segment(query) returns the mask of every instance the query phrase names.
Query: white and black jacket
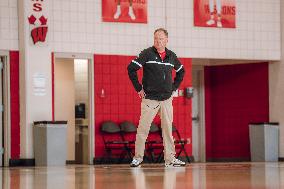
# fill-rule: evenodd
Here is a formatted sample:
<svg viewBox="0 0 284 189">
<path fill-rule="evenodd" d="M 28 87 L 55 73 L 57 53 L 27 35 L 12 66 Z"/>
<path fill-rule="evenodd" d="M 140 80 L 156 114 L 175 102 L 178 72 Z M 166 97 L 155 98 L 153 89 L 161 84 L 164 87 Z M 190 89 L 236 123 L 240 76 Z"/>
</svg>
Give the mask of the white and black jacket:
<svg viewBox="0 0 284 189">
<path fill-rule="evenodd" d="M 183 79 L 185 71 L 182 65 L 178 59 L 175 53 L 171 51 L 166 48 L 166 55 L 163 61 L 159 54 L 154 46 L 144 50 L 140 53 L 138 57 L 131 61 L 131 62 L 128 66 L 128 73 L 129 77 L 132 82 L 134 87 L 137 92 L 141 91 L 143 87 L 147 99 L 162 101 L 167 99 L 171 97 L 173 91 L 175 91 L 180 85 Z M 138 82 L 137 71 L 143 67 L 143 74 L 142 85 Z M 172 75 L 172 71 L 174 68 L 176 72 L 176 76 L 173 82 Z"/>
</svg>

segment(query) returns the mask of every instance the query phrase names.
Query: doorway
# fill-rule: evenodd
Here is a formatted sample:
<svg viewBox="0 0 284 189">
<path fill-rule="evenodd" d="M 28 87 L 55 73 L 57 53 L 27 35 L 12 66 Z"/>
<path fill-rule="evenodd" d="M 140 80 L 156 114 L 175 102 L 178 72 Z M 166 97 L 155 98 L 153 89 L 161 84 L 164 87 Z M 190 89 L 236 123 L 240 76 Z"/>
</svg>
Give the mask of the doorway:
<svg viewBox="0 0 284 189">
<path fill-rule="evenodd" d="M 205 129 L 204 108 L 204 75 L 203 66 L 193 66 L 192 69 L 192 86 L 194 90 L 193 89 L 192 108 L 192 152 L 194 159 L 195 162 L 204 162 L 206 161 L 205 150 Z"/>
<path fill-rule="evenodd" d="M 91 64 L 92 60 L 89 56 L 77 55 L 68 56 L 68 54 L 55 54 L 54 59 L 54 120 L 68 120 L 67 133 L 67 164 L 93 164 L 93 148 L 94 140 L 93 123 L 94 119 L 93 102 L 93 64 Z"/>
<path fill-rule="evenodd" d="M 11 127 L 10 124 L 10 89 L 10 77 L 9 71 L 10 73 L 9 60 L 9 52 L 4 51 L 0 51 L 0 167 L 3 166 L 9 166 L 10 152 L 11 147 L 10 146 Z"/>
<path fill-rule="evenodd" d="M 4 113 L 3 104 L 3 69 L 6 59 L 6 57 L 4 56 L 0 56 L 0 138 L 1 136 L 0 143 L 0 166 L 3 166 L 4 164 L 3 159 L 4 161 L 4 141 L 5 137 L 4 133 L 5 133 L 3 125 L 3 111 Z"/>
</svg>

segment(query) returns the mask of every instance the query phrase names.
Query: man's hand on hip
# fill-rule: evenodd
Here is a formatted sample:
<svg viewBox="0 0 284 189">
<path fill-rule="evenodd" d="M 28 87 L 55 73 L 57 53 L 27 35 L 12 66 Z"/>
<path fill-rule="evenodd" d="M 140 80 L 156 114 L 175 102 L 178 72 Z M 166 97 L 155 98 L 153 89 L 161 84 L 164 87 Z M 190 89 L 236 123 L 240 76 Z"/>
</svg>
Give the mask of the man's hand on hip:
<svg viewBox="0 0 284 189">
<path fill-rule="evenodd" d="M 141 98 L 145 98 L 146 94 L 145 96 L 145 93 L 143 89 L 142 90 L 138 92 L 139 97 Z"/>
</svg>

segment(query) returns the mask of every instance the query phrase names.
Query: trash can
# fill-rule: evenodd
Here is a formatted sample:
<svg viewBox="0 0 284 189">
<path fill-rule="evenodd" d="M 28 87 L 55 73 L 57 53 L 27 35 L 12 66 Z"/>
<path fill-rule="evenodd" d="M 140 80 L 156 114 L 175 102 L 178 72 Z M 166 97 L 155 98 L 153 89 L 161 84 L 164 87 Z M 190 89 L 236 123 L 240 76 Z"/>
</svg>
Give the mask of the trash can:
<svg viewBox="0 0 284 189">
<path fill-rule="evenodd" d="M 252 123 L 250 124 L 249 125 L 250 145 L 251 157 L 251 161 L 278 161 L 279 145 L 279 124 L 277 123 Z"/>
<path fill-rule="evenodd" d="M 66 164 L 67 146 L 66 141 L 67 125 L 67 121 L 38 121 L 34 122 L 34 149 L 35 165 L 38 166 L 53 166 L 64 165 Z"/>
</svg>

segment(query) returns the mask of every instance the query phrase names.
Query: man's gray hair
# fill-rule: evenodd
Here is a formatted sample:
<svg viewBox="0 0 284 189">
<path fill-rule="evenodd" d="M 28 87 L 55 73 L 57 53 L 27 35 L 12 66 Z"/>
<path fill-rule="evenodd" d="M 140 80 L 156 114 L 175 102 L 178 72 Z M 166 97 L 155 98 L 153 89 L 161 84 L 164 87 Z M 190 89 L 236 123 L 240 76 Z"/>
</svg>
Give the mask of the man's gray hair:
<svg viewBox="0 0 284 189">
<path fill-rule="evenodd" d="M 165 33 L 164 34 L 168 37 L 168 31 L 166 29 L 162 28 L 159 28 L 155 30 L 154 34 L 157 32 L 161 31 Z"/>
</svg>

